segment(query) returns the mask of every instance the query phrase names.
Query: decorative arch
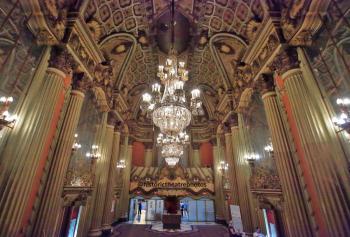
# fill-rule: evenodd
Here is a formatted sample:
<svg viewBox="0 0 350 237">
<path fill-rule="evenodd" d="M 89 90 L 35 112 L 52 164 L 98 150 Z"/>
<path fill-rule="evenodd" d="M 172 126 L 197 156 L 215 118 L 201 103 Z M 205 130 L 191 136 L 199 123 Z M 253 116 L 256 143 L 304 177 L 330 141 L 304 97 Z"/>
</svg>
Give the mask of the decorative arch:
<svg viewBox="0 0 350 237">
<path fill-rule="evenodd" d="M 218 51 L 216 43 L 220 43 L 227 39 L 236 43 L 242 47 L 238 51 L 234 48 L 230 48 L 230 50 L 225 54 L 230 54 L 232 55 L 232 59 L 237 63 L 239 59 L 243 56 L 243 53 L 248 46 L 244 40 L 238 36 L 233 34 L 227 33 L 218 33 L 216 34 L 210 38 L 209 43 L 210 52 L 212 53 L 215 62 L 217 67 L 218 67 L 221 75 L 222 75 L 224 84 L 226 90 L 232 89 L 233 85 L 232 80 L 229 75 L 220 55 Z"/>
<path fill-rule="evenodd" d="M 115 79 L 114 85 L 116 89 L 120 90 L 123 82 L 125 73 L 133 57 L 136 50 L 137 43 L 137 39 L 133 35 L 126 33 L 115 33 L 104 38 L 99 45 L 100 49 L 105 52 L 111 61 L 118 65 L 112 65 L 114 74 L 116 78 Z M 123 57 L 120 57 L 122 53 Z"/>
</svg>

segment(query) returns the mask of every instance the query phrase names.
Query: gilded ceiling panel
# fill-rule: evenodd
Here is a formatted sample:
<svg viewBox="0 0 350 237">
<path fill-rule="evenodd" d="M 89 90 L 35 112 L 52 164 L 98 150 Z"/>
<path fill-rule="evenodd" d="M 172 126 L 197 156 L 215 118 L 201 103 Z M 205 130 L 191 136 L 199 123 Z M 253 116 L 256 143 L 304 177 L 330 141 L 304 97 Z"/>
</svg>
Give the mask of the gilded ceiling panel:
<svg viewBox="0 0 350 237">
<path fill-rule="evenodd" d="M 220 32 L 230 32 L 239 35 L 248 41 L 252 40 L 256 32 L 258 32 L 260 25 L 260 23 L 264 17 L 264 12 L 262 4 L 262 0 L 220 0 L 212 1 L 214 0 L 205 1 L 204 9 L 196 9 L 200 11 L 204 11 L 204 15 L 200 17 L 198 22 L 200 30 L 207 30 L 209 37 L 215 33 Z M 200 12 L 196 14 L 201 15 Z"/>
<path fill-rule="evenodd" d="M 94 22 L 98 22 L 100 29 L 100 35 L 97 36 L 99 40 L 112 33 L 113 32 L 125 32 L 132 33 L 137 35 L 139 31 L 147 31 L 149 24 L 146 15 L 146 9 L 148 6 L 148 4 L 138 0 L 91 0 L 85 12 L 84 16 L 88 25 Z"/>
</svg>

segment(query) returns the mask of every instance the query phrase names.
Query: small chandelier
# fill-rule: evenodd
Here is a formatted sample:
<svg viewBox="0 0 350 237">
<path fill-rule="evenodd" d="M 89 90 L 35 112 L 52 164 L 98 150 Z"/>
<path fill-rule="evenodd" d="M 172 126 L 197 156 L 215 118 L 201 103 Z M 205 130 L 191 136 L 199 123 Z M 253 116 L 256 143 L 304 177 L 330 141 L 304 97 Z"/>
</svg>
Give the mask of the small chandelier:
<svg viewBox="0 0 350 237">
<path fill-rule="evenodd" d="M 251 153 L 252 154 L 247 154 L 245 157 L 245 158 L 248 162 L 251 167 L 254 167 L 255 163 L 256 160 L 260 159 L 260 155 L 259 154 Z"/>
<path fill-rule="evenodd" d="M 336 101 L 337 105 L 341 106 L 340 107 L 341 113 L 339 116 L 333 118 L 332 120 L 335 125 L 348 132 L 349 134 L 350 132 L 350 109 L 349 111 L 350 103 L 350 99 L 348 98 L 338 98 Z"/>
<path fill-rule="evenodd" d="M 121 160 L 117 162 L 117 166 L 115 166 L 119 169 L 123 169 L 126 168 L 126 163 L 124 159 Z"/>
<path fill-rule="evenodd" d="M 158 134 L 157 141 L 157 146 L 161 146 L 161 155 L 169 166 L 171 167 L 175 166 L 183 155 L 184 151 L 184 146 L 188 144 L 189 144 L 189 134 L 188 136 L 186 132 L 181 132 L 176 136 L 171 136 L 160 133 Z"/>
<path fill-rule="evenodd" d="M 184 152 L 184 150 L 183 145 L 176 143 L 169 143 L 171 144 L 166 144 L 162 146 L 161 153 L 161 155 L 165 160 L 168 165 L 168 166 L 172 167 L 176 165 L 179 161 L 182 156 L 183 156 Z"/>
<path fill-rule="evenodd" d="M 16 115 L 11 115 L 8 111 L 8 109 L 10 105 L 13 101 L 13 97 L 0 97 L 0 130 L 1 130 L 5 127 L 13 128 L 17 119 L 18 119 Z"/>
<path fill-rule="evenodd" d="M 98 151 L 98 146 L 96 145 L 92 145 L 91 150 L 91 152 L 86 153 L 86 157 L 93 159 L 97 159 L 101 157 L 101 155 Z"/>
</svg>

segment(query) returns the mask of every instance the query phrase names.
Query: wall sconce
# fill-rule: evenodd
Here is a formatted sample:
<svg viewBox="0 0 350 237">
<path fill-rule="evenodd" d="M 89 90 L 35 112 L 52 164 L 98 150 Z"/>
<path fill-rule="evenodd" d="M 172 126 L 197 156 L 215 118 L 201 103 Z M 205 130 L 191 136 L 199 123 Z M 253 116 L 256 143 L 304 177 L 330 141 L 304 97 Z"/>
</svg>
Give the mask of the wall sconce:
<svg viewBox="0 0 350 237">
<path fill-rule="evenodd" d="M 123 169 L 126 168 L 126 163 L 124 159 L 121 160 L 117 162 L 117 166 L 115 166 L 119 169 Z"/>
<path fill-rule="evenodd" d="M 8 111 L 8 109 L 10 105 L 13 101 L 13 97 L 0 97 L 0 130 L 1 130 L 5 127 L 11 128 L 12 129 L 14 127 L 15 123 L 18 118 L 16 115 L 11 115 Z"/>
<path fill-rule="evenodd" d="M 350 99 L 348 98 L 338 98 L 336 101 L 337 105 L 339 105 L 341 112 L 342 113 L 338 116 L 333 117 L 332 120 L 335 125 L 341 128 L 347 132 L 350 133 L 350 113 L 349 109 L 350 103 Z"/>
<path fill-rule="evenodd" d="M 229 166 L 229 164 L 228 163 L 224 161 L 220 161 L 219 167 L 218 168 L 219 170 L 224 172 L 224 171 L 228 170 Z"/>
<path fill-rule="evenodd" d="M 78 134 L 75 134 L 74 137 L 75 138 L 73 143 L 72 150 L 74 152 L 81 148 L 81 144 L 79 143 L 78 142 L 77 137 L 78 139 Z"/>
<path fill-rule="evenodd" d="M 92 145 L 91 150 L 91 152 L 86 153 L 86 157 L 93 159 L 97 159 L 101 157 L 101 155 L 98 151 L 98 146 L 96 145 Z"/>
<path fill-rule="evenodd" d="M 273 157 L 274 152 L 272 144 L 271 143 L 267 145 L 264 147 L 264 149 L 271 157 Z"/>
<path fill-rule="evenodd" d="M 253 154 L 249 154 L 245 156 L 245 158 L 248 162 L 251 167 L 254 167 L 255 163 L 255 161 L 259 159 L 260 157 L 260 155 L 259 154 L 251 153 Z"/>
</svg>

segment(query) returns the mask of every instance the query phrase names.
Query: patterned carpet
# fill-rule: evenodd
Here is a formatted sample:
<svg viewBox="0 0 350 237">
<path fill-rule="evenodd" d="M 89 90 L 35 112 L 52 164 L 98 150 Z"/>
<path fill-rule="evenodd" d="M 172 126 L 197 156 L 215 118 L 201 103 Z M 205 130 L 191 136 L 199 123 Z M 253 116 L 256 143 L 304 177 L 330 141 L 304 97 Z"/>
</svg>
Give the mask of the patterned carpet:
<svg viewBox="0 0 350 237">
<path fill-rule="evenodd" d="M 151 225 L 143 225 L 123 224 L 119 224 L 114 230 L 111 236 L 116 237 L 229 237 L 228 229 L 223 226 L 219 225 L 193 225 L 192 230 L 188 230 L 179 232 L 164 232 L 151 229 Z"/>
</svg>

